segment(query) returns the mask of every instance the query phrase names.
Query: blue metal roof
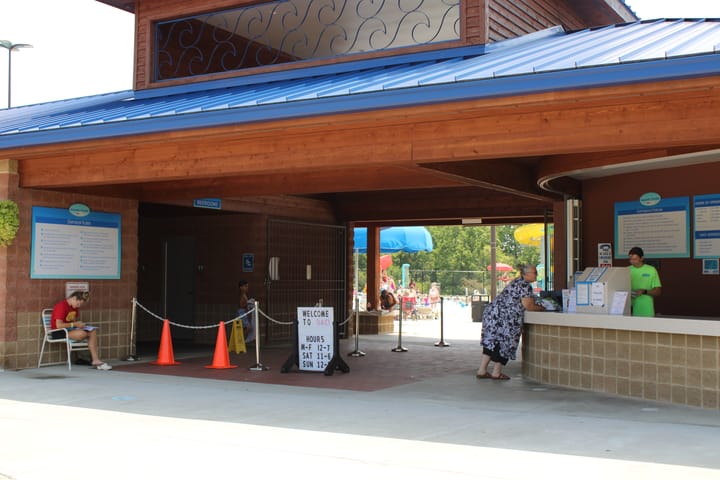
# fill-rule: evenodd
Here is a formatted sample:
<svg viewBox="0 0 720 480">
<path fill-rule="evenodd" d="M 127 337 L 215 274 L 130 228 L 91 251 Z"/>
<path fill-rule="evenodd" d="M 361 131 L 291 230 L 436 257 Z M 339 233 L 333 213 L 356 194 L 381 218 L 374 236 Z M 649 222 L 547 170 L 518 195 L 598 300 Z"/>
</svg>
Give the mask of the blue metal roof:
<svg viewBox="0 0 720 480">
<path fill-rule="evenodd" d="M 557 27 L 510 40 L 481 46 L 459 48 L 232 78 L 189 85 L 112 93 L 10 109 L 0 112 L 0 148 L 24 146 L 253 122 L 464 100 L 470 99 L 703 76 L 720 75 L 720 19 L 670 19 L 637 22 L 569 32 Z"/>
</svg>

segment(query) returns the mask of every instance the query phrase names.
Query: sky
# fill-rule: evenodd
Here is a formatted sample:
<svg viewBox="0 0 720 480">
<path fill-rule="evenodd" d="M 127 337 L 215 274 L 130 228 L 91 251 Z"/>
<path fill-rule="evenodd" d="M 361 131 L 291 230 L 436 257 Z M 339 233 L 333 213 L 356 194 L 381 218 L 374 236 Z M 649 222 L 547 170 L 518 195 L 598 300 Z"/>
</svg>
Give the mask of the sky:
<svg viewBox="0 0 720 480">
<path fill-rule="evenodd" d="M 8 40 L 15 44 L 31 44 L 33 48 L 15 50 L 12 55 L 12 106 L 18 106 L 132 89 L 134 29 L 134 15 L 92 0 L 2 0 L 0 11 L 0 40 Z M 720 18 L 720 0 L 625 0 L 626 4 L 642 19 L 669 18 Z M 8 63 L 7 50 L 0 48 L 0 108 L 7 107 Z"/>
</svg>

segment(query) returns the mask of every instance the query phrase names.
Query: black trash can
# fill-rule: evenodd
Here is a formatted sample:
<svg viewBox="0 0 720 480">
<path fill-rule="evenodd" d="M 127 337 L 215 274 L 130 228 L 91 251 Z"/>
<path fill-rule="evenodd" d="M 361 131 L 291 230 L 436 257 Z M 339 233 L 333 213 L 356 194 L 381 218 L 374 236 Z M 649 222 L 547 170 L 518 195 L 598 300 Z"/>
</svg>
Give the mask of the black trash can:
<svg viewBox="0 0 720 480">
<path fill-rule="evenodd" d="M 489 302 L 482 300 L 480 295 L 473 295 L 471 301 L 471 316 L 473 322 L 481 322 L 483 313 L 485 308 Z"/>
</svg>

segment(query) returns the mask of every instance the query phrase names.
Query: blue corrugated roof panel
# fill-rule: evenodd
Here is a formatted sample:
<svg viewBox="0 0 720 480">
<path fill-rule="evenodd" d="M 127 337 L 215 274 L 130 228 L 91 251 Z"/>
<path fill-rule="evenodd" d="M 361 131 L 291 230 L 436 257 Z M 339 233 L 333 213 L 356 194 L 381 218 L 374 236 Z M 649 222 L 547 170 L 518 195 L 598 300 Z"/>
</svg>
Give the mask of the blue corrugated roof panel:
<svg viewBox="0 0 720 480">
<path fill-rule="evenodd" d="M 637 22 L 569 32 L 557 27 L 495 44 L 345 63 L 134 92 L 128 91 L 16 108 L 0 112 L 0 148 L 250 122 L 467 99 L 614 84 L 720 74 L 720 19 L 675 19 Z"/>
</svg>

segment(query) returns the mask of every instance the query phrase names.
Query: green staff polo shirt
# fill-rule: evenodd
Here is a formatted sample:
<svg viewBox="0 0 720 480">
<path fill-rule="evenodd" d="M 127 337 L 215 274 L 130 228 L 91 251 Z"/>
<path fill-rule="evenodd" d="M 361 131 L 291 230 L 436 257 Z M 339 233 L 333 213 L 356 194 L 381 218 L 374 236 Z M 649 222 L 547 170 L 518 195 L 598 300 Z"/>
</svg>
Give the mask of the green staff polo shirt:
<svg viewBox="0 0 720 480">
<path fill-rule="evenodd" d="M 661 287 L 661 283 L 656 269 L 652 265 L 644 264 L 640 267 L 630 266 L 631 286 L 631 290 L 650 290 L 656 287 Z M 652 296 L 646 294 L 632 297 L 631 303 L 633 316 L 653 317 L 655 315 L 654 306 L 654 300 Z"/>
</svg>

